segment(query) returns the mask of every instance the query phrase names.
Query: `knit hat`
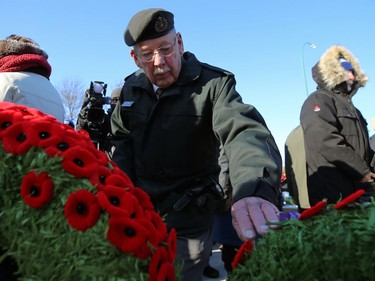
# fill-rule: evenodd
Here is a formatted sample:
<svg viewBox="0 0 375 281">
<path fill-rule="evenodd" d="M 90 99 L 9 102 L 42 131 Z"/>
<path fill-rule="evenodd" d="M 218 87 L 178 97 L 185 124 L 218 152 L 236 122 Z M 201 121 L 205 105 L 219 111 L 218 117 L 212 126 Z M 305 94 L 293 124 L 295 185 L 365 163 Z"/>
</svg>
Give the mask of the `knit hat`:
<svg viewBox="0 0 375 281">
<path fill-rule="evenodd" d="M 0 40 L 0 72 L 8 72 L 27 71 L 39 74 L 49 79 L 52 69 L 48 61 L 48 54 L 33 40 L 27 37 L 12 34 L 4 39 Z"/>
<path fill-rule="evenodd" d="M 33 54 L 40 55 L 48 59 L 48 54 L 43 50 L 40 47 L 35 41 L 29 38 L 20 36 L 18 35 L 11 35 L 6 38 L 2 40 L 0 40 L 0 58 L 4 57 L 5 56 L 12 55 Z"/>
<path fill-rule="evenodd" d="M 354 71 L 354 69 L 352 65 L 346 60 L 344 58 L 340 58 L 339 60 L 343 68 L 350 71 Z"/>
</svg>

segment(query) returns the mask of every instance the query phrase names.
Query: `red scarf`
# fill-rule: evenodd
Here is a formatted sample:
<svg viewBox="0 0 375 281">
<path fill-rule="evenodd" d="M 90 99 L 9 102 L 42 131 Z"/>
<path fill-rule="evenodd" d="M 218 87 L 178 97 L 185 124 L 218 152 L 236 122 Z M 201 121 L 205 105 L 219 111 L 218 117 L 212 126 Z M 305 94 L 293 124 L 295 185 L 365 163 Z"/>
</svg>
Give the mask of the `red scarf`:
<svg viewBox="0 0 375 281">
<path fill-rule="evenodd" d="M 0 72 L 14 72 L 25 71 L 29 68 L 35 67 L 39 67 L 44 68 L 48 76 L 48 79 L 51 74 L 52 69 L 50 65 L 45 57 L 41 55 L 31 54 L 23 54 L 21 55 L 9 55 L 4 57 L 0 59 Z"/>
</svg>

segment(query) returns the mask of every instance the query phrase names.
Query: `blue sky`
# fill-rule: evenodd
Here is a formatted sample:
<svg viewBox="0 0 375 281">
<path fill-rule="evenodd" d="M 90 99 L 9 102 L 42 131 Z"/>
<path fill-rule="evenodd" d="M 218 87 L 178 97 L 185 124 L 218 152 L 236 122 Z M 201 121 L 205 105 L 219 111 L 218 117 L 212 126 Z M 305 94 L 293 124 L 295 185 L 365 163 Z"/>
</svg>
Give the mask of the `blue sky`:
<svg viewBox="0 0 375 281">
<path fill-rule="evenodd" d="M 215 0 L 165 1 L 153 1 L 149 0 L 127 1 L 67 0 L 61 1 L 39 0 L 34 1 L 18 0 L 9 1 L 1 0 L 0 39 L 14 33 L 33 38 L 49 55 L 49 61 L 53 68 L 51 82 L 58 87 L 64 79 L 73 79 L 81 81 L 85 87 L 89 87 L 90 81 L 99 80 L 107 83 L 109 92 L 119 84 L 125 76 L 137 69 L 129 54 L 129 49 L 123 41 L 123 32 L 131 16 L 142 8 L 161 7 L 172 11 L 175 15 L 175 24 L 177 31 L 181 32 L 186 50 L 195 53 L 200 60 L 231 71 L 236 75 L 237 89 L 245 102 L 253 105 L 261 112 L 274 136 L 283 156 L 284 143 L 288 134 L 299 122 L 300 109 L 307 95 L 302 65 L 302 56 L 304 61 L 309 93 L 316 88 L 311 76 L 311 68 L 331 45 L 338 44 L 347 47 L 357 58 L 369 80 L 365 88 L 360 89 L 354 99 L 354 103 L 361 111 L 369 123 L 369 133 L 374 134 L 370 121 L 375 115 L 373 100 L 375 93 L 375 2 L 371 0 L 361 0 L 353 1 L 343 0 L 285 1 L 281 0 L 265 1 L 238 0 L 226 1 Z M 318 47 L 312 50 L 305 42 L 315 43 Z"/>
</svg>

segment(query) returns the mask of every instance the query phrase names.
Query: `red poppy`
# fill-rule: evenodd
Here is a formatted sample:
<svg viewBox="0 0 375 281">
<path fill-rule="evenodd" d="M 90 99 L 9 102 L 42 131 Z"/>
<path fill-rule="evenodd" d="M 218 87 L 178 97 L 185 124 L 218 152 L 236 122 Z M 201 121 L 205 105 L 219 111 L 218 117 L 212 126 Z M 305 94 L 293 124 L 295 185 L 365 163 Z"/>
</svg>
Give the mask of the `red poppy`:
<svg viewBox="0 0 375 281">
<path fill-rule="evenodd" d="M 84 136 L 81 136 L 83 135 L 77 133 L 71 126 L 66 126 L 66 124 L 60 123 L 56 123 L 60 128 L 60 129 L 64 130 L 64 134 L 70 138 L 72 138 L 75 140 L 76 144 L 81 146 L 83 147 L 87 147 L 88 145 L 88 143 Z M 91 143 L 90 143 L 91 145 L 93 144 Z"/>
<path fill-rule="evenodd" d="M 113 185 L 125 188 L 128 190 L 130 190 L 135 187 L 134 186 L 131 181 L 127 176 L 123 176 L 126 174 L 117 174 L 112 171 L 112 174 L 107 177 L 105 181 L 105 184 Z"/>
<path fill-rule="evenodd" d="M 18 108 L 23 105 L 19 105 L 11 102 L 4 101 L 3 100 L 0 104 L 0 111 L 5 110 L 15 110 L 13 109 Z"/>
<path fill-rule="evenodd" d="M 46 121 L 42 120 L 44 121 L 30 122 L 28 127 L 26 128 L 26 132 L 29 137 L 30 138 L 33 145 L 38 146 L 44 146 L 39 144 L 44 142 L 42 141 L 48 140 L 51 136 L 51 128 L 53 125 L 53 123 Z"/>
<path fill-rule="evenodd" d="M 300 215 L 298 219 L 298 220 L 302 220 L 313 216 L 319 213 L 327 206 L 327 202 L 325 201 L 320 201 L 313 206 L 308 209 L 304 210 Z"/>
<path fill-rule="evenodd" d="M 160 242 L 164 240 L 167 234 L 167 227 L 166 225 L 159 214 L 154 211 L 150 210 L 145 210 L 145 215 L 150 221 L 153 225 L 154 229 L 155 229 L 154 234 L 150 240 L 151 244 L 155 246 L 157 246 Z"/>
<path fill-rule="evenodd" d="M 127 211 L 127 213 L 129 213 L 131 218 L 141 218 L 145 216 L 144 211 L 142 207 L 136 197 L 130 192 L 127 192 L 121 197 L 120 202 L 120 208 Z M 150 222 L 150 230 L 152 225 Z"/>
<path fill-rule="evenodd" d="M 113 166 L 113 167 L 112 171 L 114 175 L 118 175 L 122 177 L 124 179 L 121 182 L 121 186 L 126 187 L 134 188 L 134 184 L 133 183 L 127 174 L 120 169 L 111 159 L 110 162 Z M 115 185 L 117 185 L 116 183 Z"/>
<path fill-rule="evenodd" d="M 24 126 L 22 122 L 18 122 L 13 124 L 6 130 L 6 134 L 3 134 L 2 142 L 4 150 L 8 153 L 13 154 L 23 154 L 27 152 L 32 146 L 26 135 Z"/>
<path fill-rule="evenodd" d="M 140 188 L 137 187 L 133 189 L 133 193 L 134 195 L 138 200 L 142 207 L 146 210 L 154 210 L 154 206 L 151 201 L 149 196 L 145 191 Z"/>
<path fill-rule="evenodd" d="M 346 197 L 342 200 L 335 204 L 334 207 L 335 209 L 339 209 L 344 207 L 354 202 L 355 201 L 365 193 L 365 190 L 361 189 L 358 190 L 350 195 Z"/>
<path fill-rule="evenodd" d="M 128 217 L 135 218 L 143 217 L 143 210 L 139 204 L 137 198 L 131 193 L 120 187 L 107 185 L 99 191 L 97 196 L 100 206 L 108 213 L 112 215 L 118 215 L 122 214 Z"/>
<path fill-rule="evenodd" d="M 245 259 L 245 256 L 250 253 L 253 249 L 253 244 L 251 240 L 246 240 L 241 246 L 235 256 L 231 264 L 233 269 L 237 267 L 238 265 L 243 263 Z"/>
<path fill-rule="evenodd" d="M 47 140 L 43 145 L 45 147 L 45 151 L 51 158 L 57 155 L 61 155 L 70 148 L 78 146 L 82 148 L 86 148 L 86 142 L 73 130 L 68 130 L 64 129 L 63 124 L 59 123 L 55 123 L 51 130 L 52 137 Z"/>
<path fill-rule="evenodd" d="M 81 129 L 76 131 L 78 132 L 77 133 L 81 135 L 87 139 L 91 141 L 90 136 L 88 132 L 88 131 Z"/>
<path fill-rule="evenodd" d="M 154 253 L 151 259 L 150 264 L 148 269 L 149 275 L 149 281 L 152 281 L 157 280 L 158 273 L 160 272 L 160 268 L 163 263 L 170 261 L 169 258 L 169 256 L 165 247 L 158 247 Z"/>
<path fill-rule="evenodd" d="M 78 190 L 70 194 L 66 202 L 64 210 L 64 214 L 70 226 L 77 230 L 84 231 L 94 226 L 97 222 L 100 216 L 100 212 L 101 210 L 96 197 L 93 193 L 87 190 Z"/>
<path fill-rule="evenodd" d="M 29 119 L 42 118 L 50 120 L 56 121 L 56 118 L 52 116 L 46 114 L 39 110 L 35 108 L 23 106 L 19 106 L 18 109 L 19 107 L 20 113 L 21 111 L 25 119 Z"/>
<path fill-rule="evenodd" d="M 156 281 L 174 281 L 175 279 L 175 269 L 172 263 L 170 262 L 164 262 L 160 267 L 160 269 L 156 278 Z"/>
<path fill-rule="evenodd" d="M 150 235 L 151 235 L 148 229 L 144 225 L 145 219 L 133 219 L 125 217 L 119 216 L 112 216 L 109 220 L 109 227 L 107 233 L 107 238 L 111 244 L 115 246 L 121 251 L 125 253 L 132 253 L 134 254 L 145 246 L 147 246 L 147 241 Z"/>
<path fill-rule="evenodd" d="M 95 174 L 89 178 L 90 183 L 98 189 L 96 190 L 101 190 L 105 185 L 107 177 L 109 177 L 112 173 L 110 169 L 108 167 L 98 164 L 98 166 Z"/>
<path fill-rule="evenodd" d="M 92 153 L 97 159 L 96 158 L 96 162 L 100 165 L 106 166 L 108 164 L 109 160 L 107 155 L 102 151 L 98 149 L 94 146 L 92 142 L 91 141 L 89 145 L 87 142 L 86 147 L 86 149 Z"/>
<path fill-rule="evenodd" d="M 122 197 L 127 191 L 124 189 L 119 187 L 107 185 L 99 191 L 97 195 L 98 201 L 102 209 L 109 213 L 115 213 L 116 211 L 111 209 L 118 208 L 119 208 L 120 204 L 120 200 Z"/>
<path fill-rule="evenodd" d="M 30 108 L 23 105 L 16 104 L 9 102 L 1 102 L 1 108 L 5 110 L 9 110 L 15 113 L 16 114 L 20 114 L 26 119 L 33 119 L 36 117 L 40 117 L 49 116 L 44 113 L 34 108 Z M 56 119 L 54 117 L 50 116 L 50 118 Z"/>
<path fill-rule="evenodd" d="M 89 146 L 95 148 L 93 149 L 97 149 L 95 145 L 93 143 L 90 136 L 89 132 L 85 130 L 81 129 L 76 131 L 75 131 L 86 144 L 85 145 L 85 146 Z"/>
<path fill-rule="evenodd" d="M 151 248 L 148 243 L 143 244 L 138 250 L 133 253 L 134 256 L 138 258 L 143 260 L 147 259 L 152 256 L 152 252 Z"/>
<path fill-rule="evenodd" d="M 0 139 L 2 139 L 4 135 L 11 126 L 16 123 L 21 122 L 22 122 L 23 118 L 21 113 L 15 113 L 14 111 L 8 110 L 1 110 L 0 113 Z"/>
<path fill-rule="evenodd" d="M 44 115 L 30 115 L 24 116 L 24 119 L 28 121 L 30 120 L 41 121 L 41 122 L 44 121 L 55 123 L 59 123 L 59 121 L 54 117 L 50 115 L 42 113 Z"/>
<path fill-rule="evenodd" d="M 41 119 L 43 120 L 33 120 L 33 122 L 29 122 L 29 125 L 27 129 L 26 127 L 26 132 L 29 137 L 32 141 L 33 145 L 40 147 L 46 147 L 52 143 L 53 143 L 53 137 L 55 136 L 59 136 L 64 135 L 64 131 L 61 126 L 57 126 L 57 124 L 50 121 L 45 120 Z"/>
<path fill-rule="evenodd" d="M 170 260 L 170 261 L 174 261 L 176 257 L 177 247 L 177 240 L 176 231 L 173 227 L 170 232 L 167 240 L 168 246 L 168 252 Z"/>
<path fill-rule="evenodd" d="M 21 184 L 21 188 L 20 192 L 23 199 L 26 204 L 34 208 L 40 208 L 46 205 L 52 199 L 54 190 L 54 186 L 53 182 L 46 171 L 36 175 L 35 171 L 31 171 L 25 175 L 22 180 Z"/>
<path fill-rule="evenodd" d="M 96 162 L 96 157 L 91 153 L 85 149 L 79 146 L 74 146 L 62 153 L 62 158 L 63 156 L 62 166 L 67 172 L 78 178 L 89 178 L 97 173 L 98 165 Z"/>
</svg>

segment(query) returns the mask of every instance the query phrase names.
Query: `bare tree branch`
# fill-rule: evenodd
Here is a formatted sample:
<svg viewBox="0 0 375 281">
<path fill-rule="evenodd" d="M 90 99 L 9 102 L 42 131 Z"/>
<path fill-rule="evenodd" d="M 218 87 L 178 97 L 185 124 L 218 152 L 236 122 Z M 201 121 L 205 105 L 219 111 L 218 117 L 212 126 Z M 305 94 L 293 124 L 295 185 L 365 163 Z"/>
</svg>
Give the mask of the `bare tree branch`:
<svg viewBox="0 0 375 281">
<path fill-rule="evenodd" d="M 60 94 L 66 112 L 65 117 L 68 120 L 72 120 L 75 125 L 76 121 L 83 102 L 84 97 L 85 93 L 84 88 L 82 81 L 74 78 L 64 79 L 61 83 L 57 88 Z"/>
</svg>

